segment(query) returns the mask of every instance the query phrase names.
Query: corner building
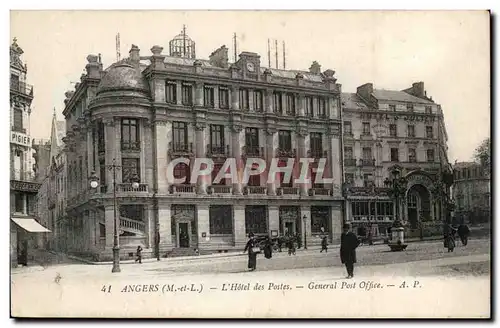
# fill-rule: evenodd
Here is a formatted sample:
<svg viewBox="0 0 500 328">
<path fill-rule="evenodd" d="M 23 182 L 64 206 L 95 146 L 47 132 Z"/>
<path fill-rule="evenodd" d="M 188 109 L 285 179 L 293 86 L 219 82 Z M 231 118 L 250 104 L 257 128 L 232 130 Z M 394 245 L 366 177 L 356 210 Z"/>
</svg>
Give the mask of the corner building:
<svg viewBox="0 0 500 328">
<path fill-rule="evenodd" d="M 228 64 L 228 49 L 223 46 L 212 53 L 209 60 L 194 59 L 195 44 L 184 33 L 170 42 L 170 56 L 163 55 L 163 47 L 153 46 L 149 56 L 141 56 L 138 46 L 132 46 L 128 57 L 103 70 L 100 56 L 88 55 L 86 70 L 75 90 L 67 92 L 65 114 L 68 132 L 65 138 L 68 171 L 67 206 L 67 224 L 74 237 L 68 252 L 89 254 L 100 260 L 111 259 L 113 243 L 113 171 L 107 167 L 115 161 L 120 168 L 116 173 L 116 189 L 120 238 L 121 258 L 130 258 L 138 245 L 142 245 L 145 255 L 153 256 L 158 252 L 163 256 L 186 255 L 198 249 L 199 253 L 243 249 L 249 233 L 274 236 L 292 233 L 307 237 L 308 245 L 320 243 L 320 234 L 327 234 L 332 243 L 340 239 L 342 220 L 341 121 L 340 88 L 332 70 L 321 71 L 319 64 L 314 62 L 309 71 L 290 71 L 262 67 L 259 54 L 242 51 L 237 62 Z M 211 182 L 226 159 L 233 158 L 240 162 L 255 157 L 265 159 L 268 168 L 273 158 L 278 158 L 282 167 L 288 158 L 313 158 L 309 175 L 313 181 L 319 158 L 326 158 L 327 164 L 323 176 L 332 178 L 333 183 L 315 184 L 284 183 L 283 174 L 273 183 L 268 183 L 266 172 L 249 180 L 247 185 L 227 178 L 216 184 Z M 212 158 L 215 162 L 213 177 L 199 178 L 196 184 L 189 184 L 194 158 Z M 174 184 L 167 179 L 167 165 L 179 156 L 189 159 L 190 165 L 175 165 L 174 176 L 187 178 L 184 184 Z M 93 170 L 99 178 L 101 183 L 97 190 L 90 190 L 88 178 Z M 140 178 L 140 188 L 133 190 L 130 178 L 136 175 Z M 297 178 L 300 170 L 296 164 L 292 173 Z"/>
</svg>

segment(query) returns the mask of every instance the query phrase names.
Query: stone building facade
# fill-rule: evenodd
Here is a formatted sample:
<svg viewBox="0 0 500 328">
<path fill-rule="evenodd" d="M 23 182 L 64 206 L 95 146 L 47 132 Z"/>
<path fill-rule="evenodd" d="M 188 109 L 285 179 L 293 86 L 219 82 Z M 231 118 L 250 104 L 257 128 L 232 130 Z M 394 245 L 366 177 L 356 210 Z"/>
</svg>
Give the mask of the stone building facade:
<svg viewBox="0 0 500 328">
<path fill-rule="evenodd" d="M 346 220 L 352 223 L 359 235 L 366 235 L 371 231 L 372 235 L 386 234 L 387 230 L 392 224 L 395 214 L 394 202 L 389 196 L 384 181 L 390 174 L 390 169 L 397 164 L 402 170 L 402 175 L 408 179 L 408 185 L 400 215 L 410 235 L 420 234 L 425 227 L 425 234 L 436 233 L 441 227 L 444 215 L 445 200 L 449 192 L 450 181 L 443 185 L 443 177 L 450 172 L 447 155 L 447 137 L 442 108 L 426 95 L 423 82 L 413 83 L 411 88 L 402 91 L 373 89 L 373 84 L 368 83 L 358 87 L 356 93 L 342 93 L 343 123 L 343 151 L 346 205 Z M 440 186 L 444 186 L 444 193 L 436 192 Z"/>
<path fill-rule="evenodd" d="M 224 251 L 243 248 L 250 232 L 260 235 L 298 234 L 310 244 L 320 244 L 320 235 L 327 235 L 332 243 L 340 239 L 342 220 L 341 111 L 340 97 L 341 87 L 337 82 L 332 70 L 321 71 L 319 64 L 313 63 L 309 71 L 288 71 L 262 67 L 259 54 L 242 51 L 237 62 L 229 64 L 226 46 L 215 50 L 208 60 L 195 59 L 193 42 L 184 34 L 185 47 L 170 43 L 170 56 L 165 55 L 161 46 L 152 46 L 150 55 L 142 57 L 138 47 L 132 46 L 128 57 L 104 69 L 99 56 L 89 55 L 85 73 L 74 90 L 66 93 L 64 115 L 66 119 L 67 134 L 64 140 L 67 159 L 67 218 L 64 223 L 70 233 L 67 246 L 69 252 L 89 254 L 100 260 L 111 258 L 114 223 L 119 227 L 122 259 L 130 257 L 137 246 L 142 245 L 146 256 L 158 253 L 162 256 L 182 253 Z M 239 175 L 247 158 L 262 158 L 269 166 L 274 159 L 280 168 L 286 165 L 288 159 L 310 158 L 311 164 L 307 175 L 313 179 L 321 171 L 320 158 L 327 160 L 322 175 L 332 180 L 326 183 L 284 183 L 283 174 L 278 173 L 276 181 L 268 183 L 268 171 L 250 178 L 247 184 L 227 178 L 217 182 L 213 179 L 227 158 L 236 159 Z M 192 185 L 189 180 L 196 158 L 211 158 L 214 164 L 213 176 L 200 177 Z M 168 164 L 177 159 L 190 160 L 189 164 L 177 164 L 172 172 L 175 178 L 188 177 L 185 183 L 175 184 L 167 174 Z M 94 171 L 99 179 L 99 188 L 90 189 L 88 178 Z M 114 217 L 113 182 L 116 182 L 117 213 Z M 293 177 L 298 177 L 301 166 L 288 167 Z M 131 182 L 133 177 L 140 179 L 139 187 L 133 190 Z"/>
<path fill-rule="evenodd" d="M 454 173 L 453 198 L 456 206 L 455 213 L 454 212 L 457 223 L 483 223 L 490 222 L 491 216 L 491 177 L 487 170 L 480 164 L 475 162 L 460 162 L 453 165 Z"/>
<path fill-rule="evenodd" d="M 22 62 L 21 57 L 23 51 L 15 38 L 10 48 L 10 211 L 11 215 L 10 232 L 10 257 L 12 266 L 27 265 L 30 259 L 30 249 L 38 246 L 37 237 L 37 232 L 44 232 L 49 231 L 39 224 L 36 217 L 36 194 L 40 186 L 35 180 L 34 163 L 32 143 L 30 135 L 30 123 L 31 105 L 33 98 L 33 86 L 26 83 L 27 73 L 27 66 Z"/>
</svg>

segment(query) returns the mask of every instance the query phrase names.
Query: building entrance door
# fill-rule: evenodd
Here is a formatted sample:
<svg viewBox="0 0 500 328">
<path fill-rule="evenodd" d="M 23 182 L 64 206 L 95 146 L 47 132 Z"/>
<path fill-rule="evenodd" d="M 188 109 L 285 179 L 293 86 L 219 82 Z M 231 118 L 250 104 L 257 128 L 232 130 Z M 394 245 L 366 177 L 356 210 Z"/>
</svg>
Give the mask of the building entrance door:
<svg viewBox="0 0 500 328">
<path fill-rule="evenodd" d="M 189 223 L 180 222 L 179 224 L 178 222 L 178 227 L 179 235 L 178 233 L 179 243 L 179 247 L 183 248 L 187 248 L 190 247 L 190 238 Z"/>
<path fill-rule="evenodd" d="M 287 221 L 288 222 L 284 222 L 284 229 L 285 235 L 292 235 L 296 234 L 295 222 Z"/>
</svg>

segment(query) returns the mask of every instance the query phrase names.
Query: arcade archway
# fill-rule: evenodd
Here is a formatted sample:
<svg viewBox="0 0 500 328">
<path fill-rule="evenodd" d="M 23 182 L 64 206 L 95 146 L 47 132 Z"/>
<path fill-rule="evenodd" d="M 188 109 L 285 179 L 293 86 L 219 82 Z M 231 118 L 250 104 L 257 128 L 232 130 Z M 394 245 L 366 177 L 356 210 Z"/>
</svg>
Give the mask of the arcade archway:
<svg viewBox="0 0 500 328">
<path fill-rule="evenodd" d="M 408 222 L 411 229 L 418 229 L 418 221 L 428 221 L 432 219 L 431 214 L 431 199 L 429 190 L 421 184 L 415 184 L 411 186 L 407 193 L 406 203 Z"/>
</svg>

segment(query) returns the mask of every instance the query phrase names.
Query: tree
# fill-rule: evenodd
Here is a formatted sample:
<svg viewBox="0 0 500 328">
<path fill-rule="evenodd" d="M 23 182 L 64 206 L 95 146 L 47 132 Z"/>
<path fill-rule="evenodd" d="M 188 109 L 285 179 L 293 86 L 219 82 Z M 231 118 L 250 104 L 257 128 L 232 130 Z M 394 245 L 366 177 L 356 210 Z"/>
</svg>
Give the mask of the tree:
<svg viewBox="0 0 500 328">
<path fill-rule="evenodd" d="M 475 149 L 474 158 L 475 160 L 479 162 L 488 173 L 490 172 L 491 158 L 490 138 L 486 138 L 488 139 L 483 140 L 479 146 Z"/>
</svg>

